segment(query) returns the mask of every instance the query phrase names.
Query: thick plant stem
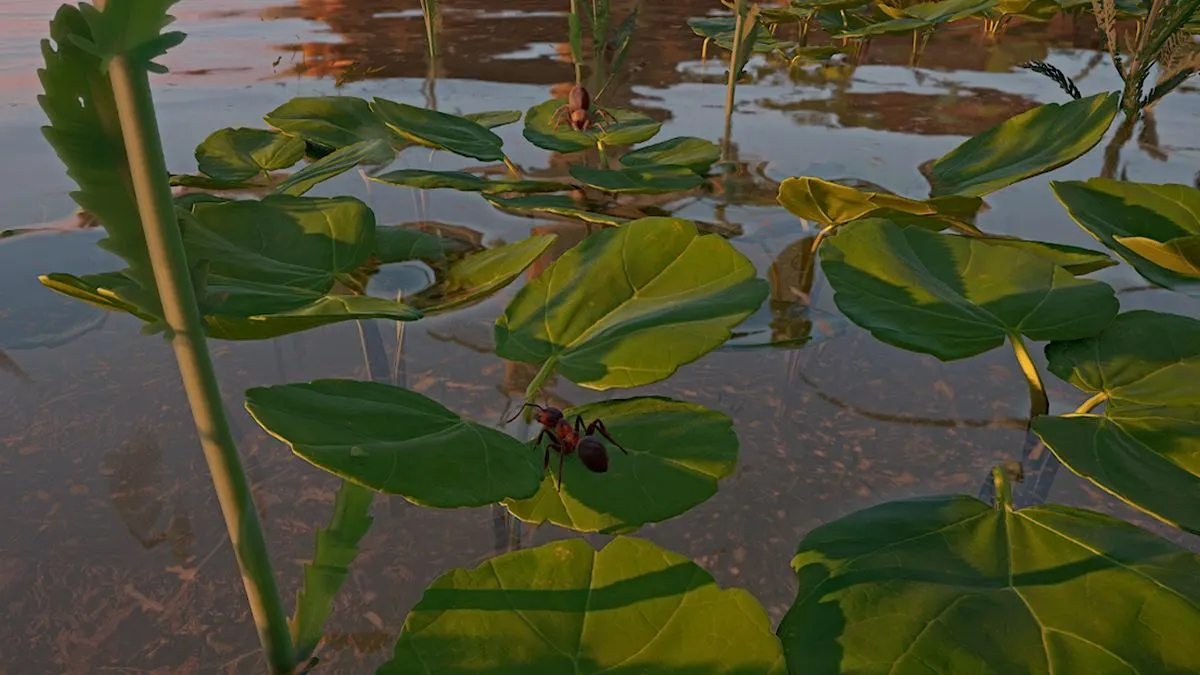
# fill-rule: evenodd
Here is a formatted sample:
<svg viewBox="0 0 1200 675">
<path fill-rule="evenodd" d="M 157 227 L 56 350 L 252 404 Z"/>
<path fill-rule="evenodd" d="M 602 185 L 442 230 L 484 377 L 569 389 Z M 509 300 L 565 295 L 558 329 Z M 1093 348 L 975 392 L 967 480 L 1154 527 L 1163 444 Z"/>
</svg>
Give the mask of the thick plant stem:
<svg viewBox="0 0 1200 675">
<path fill-rule="evenodd" d="M 1102 391 L 1094 395 L 1084 402 L 1075 412 L 1077 414 L 1085 414 L 1089 413 L 1097 407 L 1107 401 L 1109 396 L 1107 392 Z"/>
<path fill-rule="evenodd" d="M 109 72 L 127 152 L 135 194 L 164 315 L 197 430 L 226 523 L 265 656 L 272 673 L 289 673 L 294 667 L 294 649 L 250 489 L 224 411 L 203 328 L 170 189 L 146 68 L 120 55 L 111 61 Z"/>
<path fill-rule="evenodd" d="M 1019 334 L 1009 335 L 1018 362 L 1027 380 L 1030 392 L 1030 420 L 1041 415 L 1049 414 L 1049 404 L 1044 385 L 1037 369 L 1027 348 Z"/>
<path fill-rule="evenodd" d="M 552 375 L 557 365 L 557 358 L 552 356 L 546 360 L 529 384 L 525 393 L 525 401 L 534 402 L 538 394 L 548 378 Z"/>
</svg>

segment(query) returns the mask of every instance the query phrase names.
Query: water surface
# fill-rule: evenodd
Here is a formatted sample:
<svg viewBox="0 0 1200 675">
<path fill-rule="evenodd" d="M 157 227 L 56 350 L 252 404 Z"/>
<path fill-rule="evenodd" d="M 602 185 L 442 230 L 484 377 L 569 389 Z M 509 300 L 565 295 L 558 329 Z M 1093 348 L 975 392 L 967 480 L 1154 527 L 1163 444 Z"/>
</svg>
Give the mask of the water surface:
<svg viewBox="0 0 1200 675">
<path fill-rule="evenodd" d="M 37 130 L 45 121 L 36 104 L 38 45 L 57 2 L 12 0 L 0 7 L 0 231 L 52 224 L 55 230 L 0 240 L 0 456 L 0 673 L 261 673 L 254 631 L 169 347 L 158 337 L 141 335 L 135 318 L 96 311 L 40 287 L 38 273 L 105 271 L 117 262 L 94 245 L 102 233 L 79 226 L 64 170 Z M 681 517 L 637 533 L 697 560 L 723 585 L 743 585 L 779 620 L 794 595 L 788 562 L 798 540 L 812 527 L 865 506 L 896 498 L 944 492 L 976 494 L 991 464 L 1020 456 L 1028 392 L 1010 353 L 1004 349 L 953 364 L 887 347 L 837 317 L 828 286 L 817 278 L 814 302 L 832 317 L 825 340 L 797 351 L 717 351 L 664 383 L 619 395 L 662 394 L 703 404 L 733 416 L 741 443 L 740 465 L 714 498 Z M 736 155 L 748 172 L 735 191 L 660 205 L 682 215 L 742 232 L 733 241 L 773 282 L 773 299 L 792 301 L 813 232 L 773 203 L 774 184 L 791 175 L 862 179 L 914 197 L 929 190 L 917 167 L 995 123 L 1039 103 L 1065 100 L 1053 82 L 1017 67 L 1025 59 L 1047 59 L 1074 77 L 1085 94 L 1119 88 L 1112 66 L 1099 62 L 1091 21 L 1060 18 L 1046 25 L 1017 26 L 997 44 L 983 44 L 974 29 L 935 35 L 918 70 L 908 67 L 908 40 L 878 41 L 860 67 L 783 72 L 756 61 L 754 82 L 739 87 L 733 128 Z M 178 26 L 190 39 L 163 59 L 172 72 L 154 80 L 169 164 L 176 173 L 194 171 L 194 145 L 221 126 L 261 126 L 261 115 L 294 96 L 342 93 L 385 98 L 457 112 L 527 108 L 565 90 L 574 77 L 564 44 L 566 17 L 542 1 L 444 0 L 443 53 L 432 85 L 417 0 L 220 1 L 177 4 Z M 261 343 L 213 342 L 216 367 L 254 487 L 285 597 L 291 603 L 315 530 L 327 520 L 337 481 L 299 460 L 255 426 L 241 406 L 247 387 L 324 377 L 383 378 L 422 392 L 479 421 L 495 424 L 518 399 L 534 372 L 491 355 L 491 325 L 516 286 L 480 306 L 408 325 L 398 365 L 394 324 L 344 324 Z M 326 672 L 369 672 L 386 657 L 408 611 L 430 580 L 455 566 L 474 565 L 497 552 L 572 535 L 552 527 L 523 528 L 513 544 L 490 508 L 437 512 L 380 496 L 375 523 L 332 617 Z M 665 122 L 660 138 L 691 134 L 719 141 L 723 125 L 722 66 L 700 61 L 700 44 L 684 23 L 718 6 L 710 0 L 647 4 L 630 60 L 632 75 L 607 104 L 637 108 Z M 472 195 L 370 186 L 351 174 L 321 187 L 318 194 L 351 193 L 367 201 L 382 223 L 439 222 L 486 246 L 555 231 L 561 251 L 587 234 L 581 225 L 506 216 Z M 1068 167 L 992 196 L 979 224 L 986 230 L 1097 248 L 1054 200 L 1046 179 L 1090 178 L 1103 170 L 1099 148 Z M 1193 183 L 1200 158 L 1200 95 L 1193 84 L 1168 98 L 1156 110 L 1157 137 L 1125 148 L 1118 169 L 1134 181 Z M 1063 470 L 1049 498 L 1148 522 Z M 498 129 L 515 161 L 535 173 L 565 162 L 525 143 L 516 125 Z M 1123 309 L 1142 307 L 1197 315 L 1196 303 L 1163 291 L 1122 293 Z M 406 168 L 461 168 L 464 160 L 412 150 L 398 160 Z M 551 400 L 578 404 L 598 397 L 561 380 L 550 383 Z M 1120 289 L 1145 285 L 1126 265 L 1097 275 Z M 1074 408 L 1082 398 L 1063 382 L 1049 382 L 1056 410 Z M 421 274 L 411 269 L 376 283 L 403 286 Z M 762 326 L 772 318 L 766 308 L 748 322 Z"/>
</svg>

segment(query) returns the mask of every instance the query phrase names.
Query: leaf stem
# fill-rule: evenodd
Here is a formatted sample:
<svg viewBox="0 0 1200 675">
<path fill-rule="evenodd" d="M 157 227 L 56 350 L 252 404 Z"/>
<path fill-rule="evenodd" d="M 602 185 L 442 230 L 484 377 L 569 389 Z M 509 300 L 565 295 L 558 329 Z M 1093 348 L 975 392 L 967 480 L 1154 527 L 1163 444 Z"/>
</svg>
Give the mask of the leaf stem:
<svg viewBox="0 0 1200 675">
<path fill-rule="evenodd" d="M 1012 510 L 1013 503 L 1012 488 L 1011 482 L 1007 473 L 1003 467 L 997 465 L 992 468 L 992 475 L 995 491 L 995 508 L 998 510 L 1003 509 L 1008 511 Z"/>
<path fill-rule="evenodd" d="M 510 172 L 516 179 L 521 180 L 524 178 L 523 174 L 517 166 L 506 155 L 502 155 L 503 162 Z"/>
<path fill-rule="evenodd" d="M 837 226 L 836 224 L 831 224 L 822 229 L 814 239 L 811 250 L 814 253 L 816 253 L 820 245 L 824 240 Z"/>
<path fill-rule="evenodd" d="M 1094 395 L 1081 404 L 1074 414 L 1085 414 L 1089 413 L 1094 409 L 1108 400 L 1109 396 L 1108 392 L 1101 391 Z"/>
<path fill-rule="evenodd" d="M 551 356 L 542 365 L 540 369 L 529 384 L 525 392 L 525 399 L 529 402 L 533 402 L 546 381 L 553 373 L 557 364 L 557 357 Z"/>
<path fill-rule="evenodd" d="M 1018 362 L 1027 381 L 1030 393 L 1030 419 L 1049 413 L 1049 403 L 1041 377 L 1024 342 L 1019 333 L 1009 335 Z"/>
<path fill-rule="evenodd" d="M 224 410 L 218 383 L 213 369 L 170 188 L 146 66 L 125 55 L 117 55 L 110 63 L 109 74 L 130 168 L 130 177 L 165 318 L 194 421 L 232 544 L 261 643 L 272 673 L 289 673 L 295 665 L 293 645 L 252 496 Z M 103 1 L 96 4 L 103 11 Z"/>
</svg>

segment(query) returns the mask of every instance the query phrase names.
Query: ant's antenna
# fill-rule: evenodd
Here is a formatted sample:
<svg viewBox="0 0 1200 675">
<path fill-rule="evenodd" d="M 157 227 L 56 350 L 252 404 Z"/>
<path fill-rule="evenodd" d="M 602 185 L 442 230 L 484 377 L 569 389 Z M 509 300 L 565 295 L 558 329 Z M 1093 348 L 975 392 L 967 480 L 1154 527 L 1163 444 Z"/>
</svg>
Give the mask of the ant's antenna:
<svg viewBox="0 0 1200 675">
<path fill-rule="evenodd" d="M 521 405 L 515 414 L 510 418 L 504 421 L 505 423 L 509 423 L 513 421 L 523 412 L 526 407 L 533 407 L 539 410 L 544 410 L 543 406 L 530 402 L 526 402 Z"/>
</svg>

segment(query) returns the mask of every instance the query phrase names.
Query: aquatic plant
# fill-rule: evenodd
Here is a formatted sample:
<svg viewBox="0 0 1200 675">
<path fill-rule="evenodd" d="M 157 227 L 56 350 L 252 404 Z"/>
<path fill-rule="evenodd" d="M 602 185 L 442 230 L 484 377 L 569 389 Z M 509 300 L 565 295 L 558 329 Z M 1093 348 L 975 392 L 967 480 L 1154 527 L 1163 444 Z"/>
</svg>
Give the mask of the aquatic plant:
<svg viewBox="0 0 1200 675">
<path fill-rule="evenodd" d="M 1012 492 L 1022 464 L 1007 462 L 989 475 L 993 504 L 968 496 L 927 497 L 881 504 L 821 526 L 804 536 L 792 561 L 798 595 L 775 634 L 759 602 L 741 589 L 720 589 L 696 563 L 630 534 L 708 501 L 737 465 L 740 447 L 729 416 L 693 403 L 654 396 L 613 398 L 562 410 L 519 438 L 461 416 L 421 393 L 387 383 L 334 379 L 256 387 L 244 395 L 254 420 L 300 458 L 343 480 L 329 524 L 318 532 L 291 620 L 287 620 L 208 359 L 206 339 L 260 339 L 362 317 L 408 322 L 476 303 L 514 282 L 556 239 L 545 234 L 490 249 L 455 250 L 427 231 L 378 225 L 370 208 L 352 197 L 307 197 L 314 185 L 359 166 L 372 166 L 371 180 L 410 188 L 473 191 L 500 209 L 580 219 L 596 228 L 517 290 L 492 327 L 497 355 L 536 368 L 524 397 L 534 403 L 552 374 L 598 392 L 656 383 L 733 340 L 741 324 L 768 300 L 768 283 L 725 237 L 679 217 L 619 215 L 614 195 L 677 195 L 704 188 L 720 150 L 704 138 L 676 138 L 623 152 L 612 169 L 606 153 L 651 141 L 661 125 L 636 111 L 615 109 L 611 127 L 554 127 L 555 99 L 526 111 L 523 138 L 553 153 L 600 152 L 599 167 L 575 161 L 564 176 L 532 177 L 511 163 L 494 128 L 521 119 L 513 110 L 454 116 L 393 101 L 339 96 L 294 98 L 264 117 L 271 129 L 220 129 L 196 148 L 198 174 L 169 177 L 161 155 L 147 73 L 181 34 L 161 34 L 171 2 L 113 1 L 59 9 L 44 49 L 46 134 L 80 189 L 72 196 L 99 219 L 127 269 L 101 274 L 44 276 L 46 286 L 106 309 L 130 313 L 171 338 L 271 672 L 306 672 L 315 667 L 325 620 L 369 527 L 373 493 L 394 494 L 428 509 L 500 505 L 519 521 L 615 535 L 600 551 L 578 538 L 502 555 L 436 579 L 412 610 L 381 673 L 636 672 L 834 673 L 885 667 L 891 672 L 1195 672 L 1200 664 L 1189 638 L 1200 626 L 1200 556 L 1127 522 L 1083 509 L 1041 504 L 1018 508 Z M 777 201 L 826 230 L 800 248 L 812 290 L 816 259 L 843 315 L 884 342 L 946 360 L 967 358 L 1009 342 L 1030 387 L 1029 427 L 1070 470 L 1170 526 L 1200 534 L 1200 389 L 1200 323 L 1191 318 L 1144 310 L 1122 312 L 1112 287 L 1085 276 L 1116 262 L 1100 251 L 988 234 L 976 218 L 986 196 L 1076 160 L 1098 144 L 1119 110 L 1119 92 L 1033 108 L 967 140 L 931 166 L 929 197 L 919 199 L 803 176 L 781 182 Z M 1075 220 L 1156 285 L 1193 292 L 1200 190 L 1100 180 L 1050 184 Z M 436 283 L 400 302 L 365 293 L 380 266 L 425 260 L 439 267 Z M 511 175 L 386 168 L 412 147 L 475 158 Z M 1050 372 L 1084 392 L 1075 412 L 1054 416 L 1028 340 L 1044 341 Z M 731 41 L 730 88 L 756 40 L 755 9 L 739 2 Z M 268 190 L 261 198 L 235 200 L 205 192 L 172 198 L 170 183 Z M 949 20 L 967 4 L 895 9 L 914 21 Z M 603 472 L 578 438 L 601 421 L 608 464 Z M 309 162 L 274 185 L 270 175 Z"/>
</svg>

